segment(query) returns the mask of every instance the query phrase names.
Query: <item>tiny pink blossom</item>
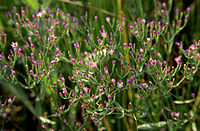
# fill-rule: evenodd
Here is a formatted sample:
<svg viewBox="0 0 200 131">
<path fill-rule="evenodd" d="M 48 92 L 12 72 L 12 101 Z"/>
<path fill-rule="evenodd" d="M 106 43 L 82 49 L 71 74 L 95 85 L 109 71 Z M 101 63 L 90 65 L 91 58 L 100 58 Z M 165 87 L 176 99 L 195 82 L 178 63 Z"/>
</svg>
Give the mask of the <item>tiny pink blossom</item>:
<svg viewBox="0 0 200 131">
<path fill-rule="evenodd" d="M 111 99 L 111 95 L 109 93 L 108 98 L 109 99 Z"/>
<path fill-rule="evenodd" d="M 109 51 L 110 55 L 114 54 L 114 50 L 112 49 L 110 50 Z"/>
<path fill-rule="evenodd" d="M 17 47 L 18 45 L 18 43 L 16 42 L 12 42 L 11 46 L 13 47 Z"/>
<path fill-rule="evenodd" d="M 108 22 L 110 22 L 110 17 L 107 17 L 106 20 Z"/>
<path fill-rule="evenodd" d="M 162 4 L 163 9 L 164 8 L 166 7 L 166 3 L 164 1 Z"/>
<path fill-rule="evenodd" d="M 176 62 L 176 63 L 180 63 L 181 62 L 181 58 L 177 57 L 174 59 Z"/>
<path fill-rule="evenodd" d="M 138 35 L 138 31 L 136 29 L 135 33 L 136 37 Z"/>
<path fill-rule="evenodd" d="M 97 18 L 99 17 L 95 16 L 95 20 L 97 20 Z"/>
<path fill-rule="evenodd" d="M 12 104 L 10 103 L 12 103 L 12 99 L 10 97 L 8 100 L 8 103 Z"/>
<path fill-rule="evenodd" d="M 7 69 L 7 65 L 4 65 L 3 68 L 4 69 L 6 70 Z"/>
<path fill-rule="evenodd" d="M 88 74 L 88 77 L 91 78 L 92 78 L 92 74 Z"/>
<path fill-rule="evenodd" d="M 142 19 L 142 23 L 145 24 L 146 22 L 146 20 L 144 19 Z"/>
<path fill-rule="evenodd" d="M 150 43 L 151 41 L 151 39 L 149 38 L 147 38 L 147 42 Z"/>
<path fill-rule="evenodd" d="M 89 88 L 85 87 L 84 86 L 83 90 L 86 94 L 89 90 Z"/>
<path fill-rule="evenodd" d="M 14 71 L 11 73 L 14 75 L 16 75 L 16 72 Z"/>
<path fill-rule="evenodd" d="M 141 53 L 145 52 L 144 51 L 141 47 L 140 52 Z"/>
<path fill-rule="evenodd" d="M 103 32 L 102 35 L 103 38 L 106 38 L 107 35 L 106 32 Z"/>
<path fill-rule="evenodd" d="M 112 83 L 115 83 L 115 79 L 113 77 L 111 80 Z"/>
<path fill-rule="evenodd" d="M 118 88 L 122 88 L 123 86 L 123 82 L 119 83 L 121 82 L 117 82 L 117 86 Z"/>
<path fill-rule="evenodd" d="M 97 67 L 97 66 L 96 62 L 90 62 L 90 66 L 94 68 Z"/>
<path fill-rule="evenodd" d="M 42 17 L 42 13 L 40 11 L 37 15 L 38 18 L 41 18 Z"/>
</svg>

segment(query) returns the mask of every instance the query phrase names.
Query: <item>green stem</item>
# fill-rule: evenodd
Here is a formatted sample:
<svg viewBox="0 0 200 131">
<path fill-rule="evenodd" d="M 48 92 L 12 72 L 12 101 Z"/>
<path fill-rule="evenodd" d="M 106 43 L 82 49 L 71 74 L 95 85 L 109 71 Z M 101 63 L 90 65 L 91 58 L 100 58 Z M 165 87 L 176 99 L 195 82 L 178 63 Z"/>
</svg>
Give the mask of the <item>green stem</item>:
<svg viewBox="0 0 200 131">
<path fill-rule="evenodd" d="M 158 17 L 157 4 L 157 0 L 154 0 L 154 3 L 156 15 L 156 24 L 158 21 Z"/>
</svg>

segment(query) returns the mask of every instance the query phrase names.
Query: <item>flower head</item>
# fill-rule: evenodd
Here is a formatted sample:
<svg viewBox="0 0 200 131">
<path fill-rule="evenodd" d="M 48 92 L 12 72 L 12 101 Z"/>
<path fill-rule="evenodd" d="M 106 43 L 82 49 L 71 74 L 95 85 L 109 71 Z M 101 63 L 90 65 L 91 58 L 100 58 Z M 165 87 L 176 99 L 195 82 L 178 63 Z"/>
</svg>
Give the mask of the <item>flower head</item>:
<svg viewBox="0 0 200 131">
<path fill-rule="evenodd" d="M 119 83 L 121 82 L 117 82 L 117 86 L 118 88 L 122 88 L 123 86 L 123 82 Z"/>
<path fill-rule="evenodd" d="M 112 49 L 110 50 L 109 51 L 110 55 L 114 54 L 114 50 Z"/>
<path fill-rule="evenodd" d="M 17 47 L 18 45 L 18 43 L 16 42 L 12 42 L 11 46 L 13 47 Z"/>
<path fill-rule="evenodd" d="M 151 39 L 149 38 L 147 38 L 147 42 L 150 43 L 151 41 Z"/>
<path fill-rule="evenodd" d="M 136 29 L 135 33 L 136 37 L 138 35 L 138 31 Z"/>
<path fill-rule="evenodd" d="M 111 99 L 111 95 L 109 93 L 108 98 L 109 99 Z"/>
<path fill-rule="evenodd" d="M 107 35 L 108 34 L 104 31 L 102 34 L 102 36 L 104 39 Z"/>
<path fill-rule="evenodd" d="M 140 52 L 141 53 L 145 52 L 144 51 L 141 47 Z"/>
<path fill-rule="evenodd" d="M 181 62 L 181 58 L 177 57 L 174 59 L 176 62 L 176 63 L 180 63 Z"/>
<path fill-rule="evenodd" d="M 39 12 L 37 15 L 38 18 L 42 17 L 42 12 Z"/>
<path fill-rule="evenodd" d="M 115 83 L 115 79 L 113 77 L 111 80 L 112 83 Z"/>
<path fill-rule="evenodd" d="M 85 87 L 84 86 L 83 90 L 86 94 L 89 90 L 89 88 Z"/>
<path fill-rule="evenodd" d="M 62 91 L 63 95 L 66 95 L 67 91 L 66 88 L 63 88 Z"/>
<path fill-rule="evenodd" d="M 151 64 L 154 65 L 156 65 L 157 61 L 156 59 L 154 60 L 152 60 Z"/>
<path fill-rule="evenodd" d="M 106 20 L 108 22 L 110 22 L 110 17 L 107 17 Z"/>
<path fill-rule="evenodd" d="M 90 62 L 90 66 L 94 68 L 97 67 L 97 66 L 96 62 Z"/>
<path fill-rule="evenodd" d="M 12 104 L 10 103 L 12 103 L 12 99 L 10 97 L 8 100 L 8 103 Z"/>
</svg>

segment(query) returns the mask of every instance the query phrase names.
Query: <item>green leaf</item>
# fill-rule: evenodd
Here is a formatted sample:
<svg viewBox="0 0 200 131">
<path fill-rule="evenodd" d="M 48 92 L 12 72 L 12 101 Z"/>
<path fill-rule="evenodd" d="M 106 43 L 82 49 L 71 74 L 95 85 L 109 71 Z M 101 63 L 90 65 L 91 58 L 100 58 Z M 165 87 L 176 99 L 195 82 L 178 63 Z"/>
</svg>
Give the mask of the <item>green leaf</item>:
<svg viewBox="0 0 200 131">
<path fill-rule="evenodd" d="M 158 128 L 160 128 L 166 125 L 168 123 L 164 121 L 160 121 L 162 122 L 155 123 L 143 124 L 139 126 L 138 127 L 139 130 L 152 130 Z"/>
<path fill-rule="evenodd" d="M 12 94 L 16 96 L 17 98 L 18 99 L 23 102 L 26 107 L 32 112 L 32 114 L 42 121 L 42 122 L 51 124 L 55 124 L 56 123 L 46 118 L 41 116 L 39 117 L 38 118 L 39 114 L 37 114 L 31 103 L 28 99 L 28 97 L 24 91 L 22 90 L 20 86 L 16 85 L 15 86 L 11 84 L 4 80 L 0 80 L 0 85 L 1 85 L 9 90 Z"/>
<path fill-rule="evenodd" d="M 174 101 L 175 104 L 188 104 L 196 101 L 194 100 L 196 99 L 189 99 L 191 100 L 178 101 Z"/>
<path fill-rule="evenodd" d="M 32 115 L 33 113 L 36 117 L 37 115 L 31 103 L 28 99 L 28 97 L 25 92 L 21 89 L 21 87 L 16 85 L 14 86 L 6 81 L 4 80 L 0 80 L 0 85 L 1 85 L 6 88 L 14 95 L 20 100 L 25 104 L 23 105 L 27 105 L 26 106 L 32 113 Z"/>
<path fill-rule="evenodd" d="M 38 10 L 39 8 L 39 4 L 37 0 L 21 0 L 24 4 L 29 6 L 35 10 Z"/>
<path fill-rule="evenodd" d="M 49 5 L 51 1 L 52 0 L 42 0 L 42 6 L 40 6 L 44 9 L 46 9 Z"/>
<path fill-rule="evenodd" d="M 122 110 L 121 114 L 122 112 L 121 116 L 117 117 L 117 119 L 121 119 L 124 118 L 124 110 Z"/>
<path fill-rule="evenodd" d="M 44 117 L 40 116 L 39 118 L 42 122 L 50 124 L 55 124 L 55 122 L 48 119 Z"/>
<path fill-rule="evenodd" d="M 138 129 L 141 130 L 155 130 L 156 128 L 160 128 L 165 126 L 170 123 L 165 121 L 161 121 L 157 123 L 155 123 L 143 124 L 138 126 Z M 176 124 L 180 123 L 182 125 L 186 124 L 188 121 L 189 120 L 185 119 L 181 122 L 174 122 L 174 124 Z"/>
<path fill-rule="evenodd" d="M 3 27 L 2 22 L 0 19 L 0 29 L 1 31 Z"/>
</svg>

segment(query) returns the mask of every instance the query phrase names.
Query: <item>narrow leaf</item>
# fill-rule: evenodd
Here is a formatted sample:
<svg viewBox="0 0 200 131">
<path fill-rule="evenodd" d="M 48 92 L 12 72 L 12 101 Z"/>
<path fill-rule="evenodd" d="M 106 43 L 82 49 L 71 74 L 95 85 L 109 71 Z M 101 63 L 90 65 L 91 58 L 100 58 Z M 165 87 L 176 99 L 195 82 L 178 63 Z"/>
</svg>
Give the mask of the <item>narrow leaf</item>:
<svg viewBox="0 0 200 131">
<path fill-rule="evenodd" d="M 1 85 L 6 88 L 14 95 L 25 104 L 28 109 L 36 116 L 36 113 L 31 103 L 28 99 L 28 97 L 24 91 L 18 86 L 16 86 L 18 85 L 14 86 L 6 81 L 2 80 L 0 80 L 0 85 Z"/>
<path fill-rule="evenodd" d="M 195 101 L 195 99 L 191 99 L 191 100 L 177 101 L 174 101 L 175 104 L 187 104 L 191 103 Z"/>
<path fill-rule="evenodd" d="M 38 4 L 37 0 L 22 0 L 23 3 L 27 5 L 36 10 L 40 9 L 39 8 L 39 2 Z"/>
</svg>

